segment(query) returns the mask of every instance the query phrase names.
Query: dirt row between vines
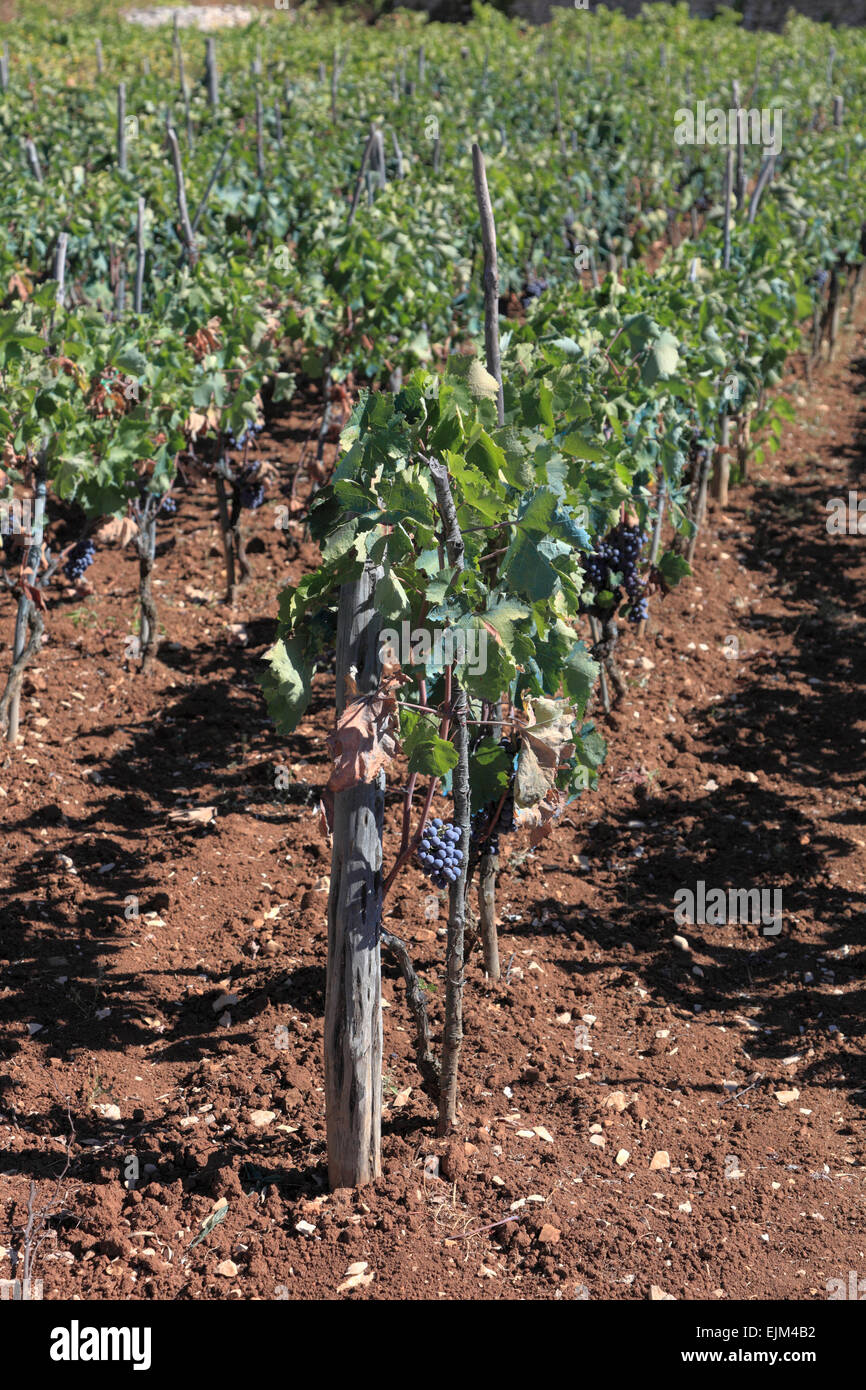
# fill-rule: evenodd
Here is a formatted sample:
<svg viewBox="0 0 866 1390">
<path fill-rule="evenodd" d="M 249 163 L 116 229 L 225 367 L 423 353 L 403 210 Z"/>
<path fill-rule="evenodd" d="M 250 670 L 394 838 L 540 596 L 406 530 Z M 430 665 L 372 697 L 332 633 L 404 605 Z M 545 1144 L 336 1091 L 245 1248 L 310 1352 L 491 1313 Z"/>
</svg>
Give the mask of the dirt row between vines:
<svg viewBox="0 0 866 1390">
<path fill-rule="evenodd" d="M 434 1106 L 420 1087 L 402 981 L 385 962 L 384 1179 L 363 1193 L 327 1192 L 321 1059 L 328 851 L 317 822 L 315 788 L 327 779 L 332 683 L 318 676 L 313 708 L 293 739 L 275 737 L 255 680 L 272 633 L 277 588 L 315 558 L 274 527 L 276 492 L 254 520 L 253 576 L 232 612 L 221 605 L 222 567 L 213 496 L 203 483 L 182 493 L 177 521 L 161 530 L 156 591 L 165 636 L 153 678 L 145 682 L 124 663 L 138 580 L 132 550 L 102 549 L 92 570 L 96 595 L 53 600 L 44 652 L 25 689 L 23 742 L 0 766 L 3 853 L 0 919 L 0 1278 L 14 1274 L 31 1186 L 48 1219 L 35 1270 L 47 1299 L 649 1298 L 652 1285 L 677 1298 L 826 1298 L 828 1280 L 866 1273 L 863 988 L 866 811 L 863 605 L 866 539 L 827 535 L 825 502 L 863 481 L 866 360 L 861 326 L 808 389 L 799 370 L 788 384 L 799 413 L 775 459 L 735 492 L 725 516 L 712 507 L 693 579 L 653 609 L 644 639 L 627 632 L 620 647 L 630 693 L 601 725 L 611 748 L 599 785 L 536 852 L 512 836 L 500 888 L 504 981 L 485 981 L 477 957 L 469 963 L 460 1135 L 437 1141 Z M 410 867 L 389 902 L 389 927 L 408 941 L 440 1028 L 445 904 Z M 782 891 L 784 923 L 775 937 L 754 924 L 677 925 L 673 895 L 697 885 Z M 289 470 L 316 415 L 315 399 L 263 435 L 260 452 Z M 394 854 L 399 808 L 389 799 L 386 859 Z M 361 1282 L 339 1292 L 350 1267 L 364 1265 Z"/>
</svg>

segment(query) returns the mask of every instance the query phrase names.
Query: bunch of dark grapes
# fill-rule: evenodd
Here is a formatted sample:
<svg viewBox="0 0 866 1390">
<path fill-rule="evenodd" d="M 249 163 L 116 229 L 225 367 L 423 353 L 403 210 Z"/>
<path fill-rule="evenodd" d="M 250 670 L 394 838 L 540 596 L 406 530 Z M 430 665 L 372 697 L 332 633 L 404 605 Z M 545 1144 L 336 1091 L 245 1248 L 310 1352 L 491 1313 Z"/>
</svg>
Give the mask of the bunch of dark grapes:
<svg viewBox="0 0 866 1390">
<path fill-rule="evenodd" d="M 496 805 L 487 806 L 474 813 L 471 820 L 471 855 L 499 855 L 499 838 L 501 834 L 512 834 L 516 829 L 513 789 L 513 785 L 509 790 L 493 829 L 488 834 L 487 829 L 496 813 Z"/>
<path fill-rule="evenodd" d="M 263 503 L 265 496 L 264 484 L 257 479 L 261 463 L 257 461 L 242 469 L 238 477 L 241 505 L 245 508 L 251 510 L 257 510 Z"/>
<path fill-rule="evenodd" d="M 92 541 L 88 539 L 77 542 L 64 565 L 64 573 L 71 582 L 76 582 L 80 580 L 95 558 L 95 549 Z"/>
<path fill-rule="evenodd" d="M 264 422 L 250 422 L 244 426 L 239 436 L 236 437 L 231 428 L 226 429 L 226 438 L 230 447 L 236 449 L 241 449 L 250 441 L 264 429 Z"/>
<path fill-rule="evenodd" d="M 176 514 L 177 508 L 176 500 L 166 495 L 162 500 L 157 510 L 167 516 L 172 516 Z"/>
<path fill-rule="evenodd" d="M 459 846 L 461 837 L 461 831 L 452 824 L 444 824 L 441 818 L 435 818 L 425 826 L 418 851 L 418 858 L 425 874 L 437 887 L 444 888 L 449 884 L 456 882 L 460 874 L 463 852 Z"/>
<path fill-rule="evenodd" d="M 646 620 L 648 613 L 644 579 L 639 574 L 640 553 L 648 538 L 638 526 L 620 522 L 599 545 L 595 552 L 583 558 L 582 564 L 587 587 L 597 594 L 606 590 L 616 594 L 619 584 L 614 587 L 613 574 L 619 574 L 628 604 L 628 621 L 636 623 Z M 582 611 L 588 611 L 596 605 L 581 603 Z"/>
<path fill-rule="evenodd" d="M 815 284 L 819 292 L 823 291 L 830 277 L 828 269 L 819 269 L 810 276 L 811 281 Z"/>
<path fill-rule="evenodd" d="M 528 309 L 533 300 L 539 297 L 542 293 L 548 289 L 548 283 L 545 279 L 530 276 L 527 280 L 524 286 L 521 297 L 521 302 L 524 309 Z"/>
</svg>

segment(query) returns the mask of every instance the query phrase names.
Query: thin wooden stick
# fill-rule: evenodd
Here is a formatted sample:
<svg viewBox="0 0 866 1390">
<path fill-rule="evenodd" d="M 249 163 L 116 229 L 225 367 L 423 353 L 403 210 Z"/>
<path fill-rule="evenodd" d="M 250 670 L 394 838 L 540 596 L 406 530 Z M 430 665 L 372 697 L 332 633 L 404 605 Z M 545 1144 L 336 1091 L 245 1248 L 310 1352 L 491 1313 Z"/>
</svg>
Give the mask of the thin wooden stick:
<svg viewBox="0 0 866 1390">
<path fill-rule="evenodd" d="M 750 225 L 754 222 L 762 195 L 772 175 L 775 158 L 773 154 L 767 156 L 763 162 L 756 185 L 751 198 L 747 220 Z"/>
<path fill-rule="evenodd" d="M 484 255 L 484 266 L 483 279 L 485 315 L 485 342 L 487 369 L 498 383 L 497 412 L 499 425 L 504 425 L 504 407 L 499 338 L 499 288 L 496 235 L 492 206 L 487 182 L 484 158 L 478 143 L 474 143 L 472 149 L 474 182 L 480 217 Z"/>
<path fill-rule="evenodd" d="M 174 169 L 178 210 L 185 247 L 185 253 L 189 255 L 191 263 L 195 263 L 196 255 L 195 240 L 188 212 L 184 177 L 179 147 L 175 130 L 171 126 L 167 132 L 167 136 Z"/>
</svg>

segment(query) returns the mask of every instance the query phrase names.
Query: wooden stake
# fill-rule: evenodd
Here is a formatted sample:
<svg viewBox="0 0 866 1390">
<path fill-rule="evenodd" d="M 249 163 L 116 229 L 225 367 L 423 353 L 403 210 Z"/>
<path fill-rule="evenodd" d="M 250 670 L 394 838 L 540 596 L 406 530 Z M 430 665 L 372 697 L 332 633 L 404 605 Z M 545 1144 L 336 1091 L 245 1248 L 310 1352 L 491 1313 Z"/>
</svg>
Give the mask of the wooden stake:
<svg viewBox="0 0 866 1390">
<path fill-rule="evenodd" d="M 366 1185 L 381 1174 L 382 1036 L 380 949 L 382 898 L 382 839 L 384 820 L 384 774 L 374 782 L 360 784 L 335 793 L 331 874 L 328 907 L 328 954 L 325 1010 L 324 1053 L 328 1170 L 331 1189 Z M 337 645 L 337 716 L 345 708 L 345 681 L 353 670 L 360 694 L 367 694 L 377 687 L 381 672 L 379 637 L 380 619 L 372 603 L 379 571 L 367 565 L 359 578 L 342 586 L 338 614 Z"/>
</svg>

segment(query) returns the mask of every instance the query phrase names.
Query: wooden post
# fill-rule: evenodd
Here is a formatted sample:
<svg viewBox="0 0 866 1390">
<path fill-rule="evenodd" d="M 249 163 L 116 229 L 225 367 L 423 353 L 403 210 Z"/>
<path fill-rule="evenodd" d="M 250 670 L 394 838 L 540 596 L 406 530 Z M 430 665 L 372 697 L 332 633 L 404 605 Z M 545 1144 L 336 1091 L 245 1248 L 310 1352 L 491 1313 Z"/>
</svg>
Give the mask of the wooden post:
<svg viewBox="0 0 866 1390">
<path fill-rule="evenodd" d="M 483 281 L 485 308 L 485 337 L 487 370 L 498 384 L 497 411 L 499 424 L 504 425 L 504 403 L 499 342 L 498 269 L 495 225 L 483 158 L 479 146 L 473 147 L 473 171 L 482 232 L 484 259 Z M 479 867 L 478 903 L 486 973 L 493 979 L 500 979 L 496 909 L 496 883 L 499 859 L 497 854 L 485 852 L 481 857 Z"/>
<path fill-rule="evenodd" d="M 374 782 L 360 784 L 335 793 L 331 874 L 328 907 L 328 954 L 325 1011 L 324 1052 L 328 1169 L 331 1189 L 358 1187 L 375 1180 L 381 1173 L 382 1041 L 380 950 L 382 899 L 382 838 L 384 819 L 384 776 Z M 379 571 L 368 565 L 358 579 L 342 585 L 338 614 L 336 680 L 338 717 L 345 707 L 345 677 L 352 668 L 361 694 L 377 688 L 381 670 L 379 641 L 380 619 L 372 604 Z"/>
<path fill-rule="evenodd" d="M 836 128 L 841 127 L 844 108 L 844 98 L 840 95 L 836 95 L 833 101 L 833 123 Z"/>
<path fill-rule="evenodd" d="M 21 664 L 28 646 L 28 629 L 31 624 L 34 608 L 33 602 L 25 592 L 19 598 L 13 642 L 13 668 L 7 688 L 8 699 L 8 721 L 6 728 L 8 742 L 13 745 L 17 742 L 20 722 Z M 40 566 L 46 495 L 46 480 L 44 464 L 41 458 L 37 470 L 34 514 L 29 546 L 26 553 L 25 567 L 31 586 L 35 586 Z"/>
<path fill-rule="evenodd" d="M 126 118 L 126 83 L 120 82 L 117 89 L 117 161 L 119 170 L 122 174 L 127 172 Z"/>
</svg>

